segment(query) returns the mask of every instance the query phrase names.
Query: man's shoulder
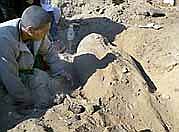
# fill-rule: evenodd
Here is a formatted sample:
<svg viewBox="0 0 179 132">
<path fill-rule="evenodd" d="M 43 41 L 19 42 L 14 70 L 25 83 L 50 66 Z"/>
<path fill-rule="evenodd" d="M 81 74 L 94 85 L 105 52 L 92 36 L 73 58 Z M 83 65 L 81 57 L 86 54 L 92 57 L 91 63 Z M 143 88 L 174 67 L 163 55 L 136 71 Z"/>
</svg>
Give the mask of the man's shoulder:
<svg viewBox="0 0 179 132">
<path fill-rule="evenodd" d="M 20 18 L 15 18 L 17 19 L 13 19 L 2 23 L 0 23 L 0 28 L 4 27 L 13 26 L 11 27 L 16 27 L 18 23 L 20 20 Z"/>
<path fill-rule="evenodd" d="M 0 24 L 0 40 L 4 40 L 17 39 L 18 28 L 17 25 L 20 19 L 18 18 L 19 19 L 15 19 L 1 23 Z"/>
</svg>

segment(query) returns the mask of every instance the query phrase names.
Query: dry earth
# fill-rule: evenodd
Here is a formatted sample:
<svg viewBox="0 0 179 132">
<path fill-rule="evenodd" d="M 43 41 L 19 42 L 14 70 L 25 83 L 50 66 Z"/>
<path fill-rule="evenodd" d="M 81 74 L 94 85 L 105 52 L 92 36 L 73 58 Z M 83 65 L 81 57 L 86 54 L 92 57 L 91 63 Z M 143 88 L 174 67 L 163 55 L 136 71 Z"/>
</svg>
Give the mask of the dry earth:
<svg viewBox="0 0 179 132">
<path fill-rule="evenodd" d="M 2 117 L 0 123 L 1 131 L 16 132 L 179 132 L 179 92 L 178 83 L 179 79 L 178 75 L 179 71 L 179 48 L 178 44 L 179 40 L 178 35 L 179 17 L 175 7 L 169 7 L 165 5 L 151 4 L 141 1 L 130 0 L 119 5 L 106 5 L 98 11 L 96 7 L 89 9 L 89 7 L 80 14 L 74 16 L 64 24 L 60 30 L 64 43 L 66 43 L 65 34 L 67 29 L 66 25 L 73 22 L 78 23 L 78 26 L 75 28 L 77 33 L 74 43 L 78 46 L 76 53 L 70 59 L 71 62 L 66 65 L 74 75 L 74 80 L 78 82 L 72 92 L 66 96 L 62 102 L 47 109 L 34 109 L 23 115 L 15 112 L 13 107 L 7 103 L 8 101 L 6 97 L 2 97 L 0 113 Z M 151 8 L 156 8 L 165 12 L 167 16 L 158 17 L 144 16 L 143 12 Z M 151 22 L 163 26 L 158 30 L 147 28 L 139 28 L 138 25 L 145 25 Z M 67 62 L 69 60 L 67 56 Z"/>
</svg>

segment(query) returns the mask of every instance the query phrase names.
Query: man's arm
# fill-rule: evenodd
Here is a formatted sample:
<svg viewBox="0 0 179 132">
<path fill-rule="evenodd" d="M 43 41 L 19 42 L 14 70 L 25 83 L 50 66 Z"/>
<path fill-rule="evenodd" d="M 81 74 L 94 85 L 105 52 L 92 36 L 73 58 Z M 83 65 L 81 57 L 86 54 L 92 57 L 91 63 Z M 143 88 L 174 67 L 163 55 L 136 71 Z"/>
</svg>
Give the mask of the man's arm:
<svg viewBox="0 0 179 132">
<path fill-rule="evenodd" d="M 8 45 L 6 41 L 0 41 L 3 42 L 1 43 L 6 42 L 6 44 L 2 44 L 0 50 L 0 78 L 8 92 L 15 100 L 15 102 L 26 103 L 32 103 L 31 93 L 30 92 L 24 85 L 21 81 L 19 77 L 18 76 L 18 63 L 17 65 L 15 54 L 12 48 Z"/>
<path fill-rule="evenodd" d="M 60 59 L 59 55 L 58 55 L 59 53 L 57 49 L 54 45 L 53 46 L 48 38 L 47 36 L 43 41 L 41 46 L 39 52 L 41 55 L 45 56 L 45 60 L 46 60 L 50 68 L 50 71 L 52 76 L 61 75 L 65 74 L 64 66 L 65 62 L 65 61 Z"/>
</svg>

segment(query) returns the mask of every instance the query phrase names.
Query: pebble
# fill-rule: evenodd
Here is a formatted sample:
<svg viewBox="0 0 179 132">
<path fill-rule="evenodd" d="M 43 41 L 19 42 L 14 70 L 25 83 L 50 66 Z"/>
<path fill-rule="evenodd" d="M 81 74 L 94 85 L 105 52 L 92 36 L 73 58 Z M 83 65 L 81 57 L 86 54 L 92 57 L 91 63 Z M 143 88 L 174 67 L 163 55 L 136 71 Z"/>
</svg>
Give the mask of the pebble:
<svg viewBox="0 0 179 132">
<path fill-rule="evenodd" d="M 129 71 L 127 67 L 123 67 L 122 69 L 122 73 L 128 73 Z"/>
<path fill-rule="evenodd" d="M 76 114 L 79 114 L 84 112 L 85 111 L 85 107 L 84 106 L 73 103 L 73 105 L 72 103 L 69 107 L 69 110 Z"/>
<path fill-rule="evenodd" d="M 90 114 L 94 113 L 95 110 L 92 104 L 88 104 L 85 108 L 86 108 L 86 111 Z"/>
<path fill-rule="evenodd" d="M 164 99 L 165 99 L 169 100 L 170 98 L 170 96 L 168 95 L 163 94 L 162 97 Z"/>
</svg>

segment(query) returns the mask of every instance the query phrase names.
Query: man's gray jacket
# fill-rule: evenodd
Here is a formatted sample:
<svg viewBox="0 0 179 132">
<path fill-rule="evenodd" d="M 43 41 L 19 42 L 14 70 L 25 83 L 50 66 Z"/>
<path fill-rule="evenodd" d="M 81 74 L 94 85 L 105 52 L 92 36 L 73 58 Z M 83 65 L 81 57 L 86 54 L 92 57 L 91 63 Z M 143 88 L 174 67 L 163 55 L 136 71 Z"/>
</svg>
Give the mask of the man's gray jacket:
<svg viewBox="0 0 179 132">
<path fill-rule="evenodd" d="M 21 40 L 20 31 L 20 18 L 12 20 L 0 24 L 0 80 L 1 82 L 5 87 L 10 95 L 13 96 L 16 100 L 23 101 L 31 101 L 31 97 L 30 93 L 26 87 L 24 85 L 19 77 L 19 70 L 28 70 L 33 68 L 35 56 L 37 55 L 37 53 L 42 55 L 45 59 L 50 68 L 51 75 L 56 75 L 61 73 L 59 72 L 63 72 L 63 66 L 61 60 L 59 59 L 58 52 L 57 52 L 55 47 L 53 47 L 47 37 L 45 38 L 41 41 L 37 41 L 33 42 L 33 49 L 34 55 L 32 55 L 31 51 L 28 49 L 27 44 L 22 42 Z"/>
</svg>

